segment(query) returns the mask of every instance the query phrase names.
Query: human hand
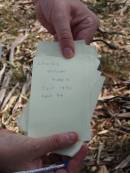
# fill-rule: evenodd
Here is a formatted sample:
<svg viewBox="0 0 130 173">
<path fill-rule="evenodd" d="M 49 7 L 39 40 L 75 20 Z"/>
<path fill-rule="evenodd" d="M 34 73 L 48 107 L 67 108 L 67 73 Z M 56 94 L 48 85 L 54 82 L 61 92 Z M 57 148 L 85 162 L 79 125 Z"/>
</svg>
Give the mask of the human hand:
<svg viewBox="0 0 130 173">
<path fill-rule="evenodd" d="M 73 132 L 71 133 L 60 134 L 45 138 L 35 139 L 21 135 L 17 134 L 15 134 L 6 130 L 1 130 L 0 133 L 0 171 L 4 172 L 9 171 L 9 172 L 21 170 L 28 170 L 33 169 L 40 168 L 44 166 L 44 162 L 47 158 L 47 154 L 50 152 L 55 151 L 55 150 L 65 148 L 70 146 L 77 142 L 78 138 L 77 134 Z M 68 169 L 70 172 L 68 173 L 75 173 L 77 172 L 72 170 L 74 169 L 75 171 L 75 166 L 80 168 L 81 162 L 84 158 L 86 155 L 86 149 L 82 148 L 78 155 L 71 161 L 70 162 Z M 61 172 L 61 169 L 60 172 L 58 171 L 57 173 L 66 173 L 65 170 Z"/>
<path fill-rule="evenodd" d="M 56 173 L 79 173 L 81 169 L 83 164 L 83 160 L 84 160 L 87 154 L 87 150 L 85 146 L 84 145 L 81 149 L 72 160 L 71 159 L 68 165 L 67 169 L 62 169 L 55 172 Z M 52 173 L 54 173 L 53 171 Z"/>
<path fill-rule="evenodd" d="M 56 37 L 60 44 L 61 49 L 63 54 L 66 58 L 70 58 L 74 56 L 74 51 L 75 53 L 74 46 L 74 41 L 72 40 L 86 40 L 87 45 L 88 44 L 92 41 L 94 33 L 95 33 L 98 27 L 98 20 L 95 14 L 87 8 L 87 6 L 83 4 L 80 0 L 34 0 L 34 1 L 36 5 L 36 9 L 38 17 L 42 25 L 48 29 L 48 31 Z"/>
</svg>

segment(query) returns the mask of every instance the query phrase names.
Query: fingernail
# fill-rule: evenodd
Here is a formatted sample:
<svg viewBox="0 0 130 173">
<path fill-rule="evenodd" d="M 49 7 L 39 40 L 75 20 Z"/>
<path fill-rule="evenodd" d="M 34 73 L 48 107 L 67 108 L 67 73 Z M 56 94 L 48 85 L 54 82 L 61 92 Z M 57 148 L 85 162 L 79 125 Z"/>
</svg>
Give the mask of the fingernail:
<svg viewBox="0 0 130 173">
<path fill-rule="evenodd" d="M 72 49 L 70 48 L 65 48 L 64 47 L 63 52 L 64 57 L 68 58 L 72 58 L 74 55 L 74 53 Z"/>
<path fill-rule="evenodd" d="M 72 144 L 76 142 L 77 142 L 78 138 L 78 135 L 77 134 L 73 132 L 69 132 L 67 136 L 68 143 Z"/>
</svg>

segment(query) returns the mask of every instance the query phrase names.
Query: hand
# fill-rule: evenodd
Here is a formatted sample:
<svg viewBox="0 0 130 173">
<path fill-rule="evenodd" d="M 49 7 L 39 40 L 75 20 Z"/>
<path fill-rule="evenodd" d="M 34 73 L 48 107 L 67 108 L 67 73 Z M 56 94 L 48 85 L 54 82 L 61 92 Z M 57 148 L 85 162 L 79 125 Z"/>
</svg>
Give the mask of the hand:
<svg viewBox="0 0 130 173">
<path fill-rule="evenodd" d="M 36 5 L 36 9 L 38 17 L 42 25 L 48 29 L 48 31 L 56 37 L 60 44 L 61 49 L 63 54 L 66 58 L 70 58 L 74 56 L 74 51 L 75 53 L 74 46 L 74 41 L 72 40 L 86 40 L 87 45 L 88 44 L 92 41 L 94 33 L 95 33 L 98 27 L 98 20 L 95 14 L 87 8 L 87 6 L 83 4 L 80 0 L 34 0 L 34 1 Z"/>
<path fill-rule="evenodd" d="M 1 130 L 0 133 L 0 171 L 4 172 L 8 171 L 11 172 L 21 170 L 29 170 L 44 167 L 45 162 L 47 159 L 47 154 L 58 149 L 60 149 L 68 147 L 72 145 L 77 142 L 78 138 L 77 134 L 73 132 L 69 133 L 61 134 L 45 138 L 35 139 L 24 136 L 23 135 L 15 134 L 6 130 Z M 81 163 L 81 162 L 84 158 L 86 155 L 86 149 L 83 147 L 81 150 L 73 160 L 69 162 L 68 172 L 71 173 L 76 173 L 76 171 L 80 169 Z M 66 170 L 59 170 L 61 171 L 57 171 L 57 173 L 68 173 L 64 171 Z"/>
</svg>

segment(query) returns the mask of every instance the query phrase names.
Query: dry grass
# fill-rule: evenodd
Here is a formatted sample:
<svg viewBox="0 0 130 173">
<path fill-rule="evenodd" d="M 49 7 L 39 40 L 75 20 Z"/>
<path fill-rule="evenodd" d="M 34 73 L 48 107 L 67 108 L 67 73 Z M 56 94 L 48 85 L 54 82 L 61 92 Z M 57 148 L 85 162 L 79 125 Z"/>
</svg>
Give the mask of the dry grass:
<svg viewBox="0 0 130 173">
<path fill-rule="evenodd" d="M 101 0 L 99 1 L 94 0 L 87 3 L 98 15 L 101 22 L 101 26 L 94 39 L 96 42 L 93 43 L 102 55 L 100 69 L 106 77 L 106 80 L 94 114 L 92 122 L 93 136 L 89 144 L 91 151 L 85 162 L 85 172 L 90 173 L 127 173 L 130 168 L 130 112 L 130 70 L 129 72 L 130 64 L 130 1 L 119 0 L 115 1 Z M 4 49 L 2 57 L 0 60 L 0 65 L 1 69 L 0 74 L 1 87 L 0 92 L 0 104 L 1 108 L 0 115 L 0 126 L 17 132 L 21 132 L 16 122 L 16 118 L 21 112 L 21 111 L 28 101 L 30 90 L 32 61 L 35 54 L 36 47 L 38 40 L 43 40 L 54 39 L 36 20 L 34 8 L 29 0 L 0 0 L 0 39 Z"/>
</svg>

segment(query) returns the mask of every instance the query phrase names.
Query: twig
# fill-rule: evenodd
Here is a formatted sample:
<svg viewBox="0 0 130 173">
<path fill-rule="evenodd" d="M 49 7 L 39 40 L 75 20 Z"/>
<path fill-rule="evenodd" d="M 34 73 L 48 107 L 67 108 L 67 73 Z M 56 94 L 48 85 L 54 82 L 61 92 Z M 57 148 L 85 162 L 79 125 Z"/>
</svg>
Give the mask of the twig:
<svg viewBox="0 0 130 173">
<path fill-rule="evenodd" d="M 130 112 L 125 112 L 127 113 L 121 113 L 116 115 L 116 117 L 122 119 L 122 118 L 125 119 L 130 119 Z"/>
<path fill-rule="evenodd" d="M 16 112 L 16 111 L 20 106 L 21 105 L 22 107 L 22 99 L 27 93 L 31 85 L 31 77 L 28 76 L 27 78 L 27 82 L 25 83 L 23 87 L 19 98 L 12 111 L 12 114 Z"/>
<path fill-rule="evenodd" d="M 97 41 L 102 42 L 107 45 L 110 49 L 114 49 L 114 50 L 118 49 L 118 47 L 111 43 L 106 42 L 105 40 L 99 39 L 93 39 L 92 43 L 93 42 L 99 42 Z"/>
<path fill-rule="evenodd" d="M 2 45 L 0 43 L 0 58 L 1 60 L 2 50 Z"/>
<path fill-rule="evenodd" d="M 16 89 L 19 85 L 19 83 L 17 83 L 12 89 L 9 93 L 8 95 L 5 99 L 2 105 L 1 106 L 1 110 L 4 109 L 4 108 L 8 102 L 15 91 Z"/>
<path fill-rule="evenodd" d="M 9 102 L 1 113 L 5 114 L 4 113 L 16 102 L 17 96 L 13 96 L 13 98 L 12 96 Z M 2 118 L 2 124 L 7 125 L 9 122 L 14 116 L 13 114 L 9 116 L 9 118 L 5 120 L 5 116 L 3 114 Z"/>
<path fill-rule="evenodd" d="M 22 6 L 27 5 L 32 5 L 33 4 L 32 0 L 31 2 L 20 2 L 19 5 L 24 5 Z"/>
<path fill-rule="evenodd" d="M 118 32 L 114 31 L 116 32 L 104 31 L 100 28 L 98 28 L 98 33 L 99 31 L 102 35 L 103 34 L 116 35 L 124 35 L 124 34 L 120 32 Z"/>
<path fill-rule="evenodd" d="M 122 169 L 126 167 L 127 167 L 127 166 L 130 162 L 130 155 L 128 155 L 121 163 L 114 168 L 114 170 Z"/>
<path fill-rule="evenodd" d="M 14 42 L 13 43 L 11 47 L 9 61 L 10 59 L 11 64 L 13 62 L 14 56 L 15 48 L 24 41 L 25 41 L 25 40 L 28 36 L 28 35 L 26 32 L 25 35 L 22 34 L 18 36 Z"/>
<path fill-rule="evenodd" d="M 4 64 L 2 70 L 0 72 L 0 83 L 1 83 L 3 76 L 4 73 L 7 66 L 7 64 Z"/>
<path fill-rule="evenodd" d="M 11 79 L 12 75 L 13 74 L 9 72 L 7 75 L 7 77 L 6 75 L 3 82 L 3 86 L 1 87 L 3 87 L 0 92 L 0 105 L 2 105 L 3 100 L 4 100 L 7 89 Z"/>
<path fill-rule="evenodd" d="M 104 147 L 103 143 L 100 143 L 99 145 L 97 158 L 97 164 L 101 163 L 100 162 L 101 153 Z"/>
</svg>

